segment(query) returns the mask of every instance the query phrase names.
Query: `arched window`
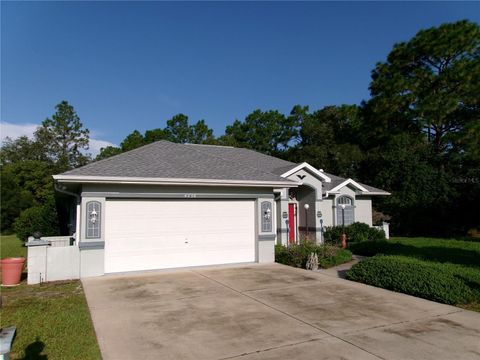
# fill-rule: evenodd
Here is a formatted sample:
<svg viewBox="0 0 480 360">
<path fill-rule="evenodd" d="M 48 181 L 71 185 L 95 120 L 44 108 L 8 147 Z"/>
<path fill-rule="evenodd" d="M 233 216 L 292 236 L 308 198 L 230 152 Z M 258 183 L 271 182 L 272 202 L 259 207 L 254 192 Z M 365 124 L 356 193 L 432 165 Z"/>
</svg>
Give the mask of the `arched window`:
<svg viewBox="0 0 480 360">
<path fill-rule="evenodd" d="M 337 200 L 337 220 L 336 224 L 342 226 L 347 226 L 355 222 L 355 217 L 353 201 L 352 197 L 346 196 L 340 196 Z"/>
<path fill-rule="evenodd" d="M 268 201 L 263 201 L 261 204 L 261 211 L 262 215 L 261 224 L 261 231 L 264 232 L 271 232 L 272 230 L 272 216 L 273 218 L 272 209 L 272 203 Z"/>
<path fill-rule="evenodd" d="M 86 219 L 86 238 L 101 238 L 101 203 L 97 201 L 89 201 L 86 205 L 86 210 L 87 214 Z"/>
</svg>

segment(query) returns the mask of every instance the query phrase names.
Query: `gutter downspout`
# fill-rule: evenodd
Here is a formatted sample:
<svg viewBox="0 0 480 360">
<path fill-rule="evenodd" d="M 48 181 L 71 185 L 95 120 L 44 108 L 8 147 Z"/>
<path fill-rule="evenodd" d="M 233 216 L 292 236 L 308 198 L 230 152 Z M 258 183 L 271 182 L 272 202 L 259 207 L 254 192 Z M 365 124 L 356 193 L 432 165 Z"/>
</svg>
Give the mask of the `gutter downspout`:
<svg viewBox="0 0 480 360">
<path fill-rule="evenodd" d="M 75 197 L 77 201 L 77 204 L 81 203 L 80 202 L 80 195 L 76 193 L 71 192 L 63 189 L 58 186 L 58 182 L 56 180 L 54 183 L 54 189 L 60 193 L 62 193 L 71 196 Z"/>
<path fill-rule="evenodd" d="M 80 211 L 81 197 L 79 194 L 65 190 L 65 189 L 60 188 L 57 181 L 55 181 L 54 184 L 54 189 L 60 193 L 71 196 L 75 197 L 76 201 L 76 220 L 75 237 L 75 241 L 77 245 L 80 238 L 79 236 L 80 226 Z"/>
</svg>

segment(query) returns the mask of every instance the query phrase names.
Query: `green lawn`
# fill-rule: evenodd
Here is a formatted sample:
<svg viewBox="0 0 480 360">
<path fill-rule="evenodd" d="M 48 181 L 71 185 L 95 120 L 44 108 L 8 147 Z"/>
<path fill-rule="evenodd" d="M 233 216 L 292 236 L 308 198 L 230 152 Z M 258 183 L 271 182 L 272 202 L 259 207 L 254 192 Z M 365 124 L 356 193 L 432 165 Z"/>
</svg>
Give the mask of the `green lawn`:
<svg viewBox="0 0 480 360">
<path fill-rule="evenodd" d="M 18 287 L 1 288 L 2 306 L 0 311 L 1 327 L 16 326 L 17 331 L 13 346 L 12 359 L 101 359 L 101 357 L 86 301 L 80 281 L 70 281 L 47 283 L 39 285 L 27 285 L 24 280 Z M 0 236 L 1 243 L 2 257 L 13 256 L 25 256 L 25 248 L 21 247 L 22 242 L 18 241 L 15 236 Z"/>
<path fill-rule="evenodd" d="M 467 241 L 451 239 L 429 238 L 404 238 L 396 237 L 386 241 L 356 243 L 352 243 L 350 247 L 353 252 L 362 255 L 371 256 L 380 253 L 388 255 L 397 255 L 410 257 L 414 257 L 420 260 L 431 261 L 441 263 L 448 263 L 477 268 L 480 268 L 480 242 Z"/>
<path fill-rule="evenodd" d="M 476 311 L 480 311 L 480 242 L 476 241 L 460 239 L 420 238 L 404 238 L 396 237 L 387 241 L 367 242 L 356 243 L 349 246 L 352 252 L 359 255 L 372 256 L 379 254 L 393 256 L 390 262 L 396 261 L 395 257 L 400 260 L 402 258 L 416 260 L 411 264 L 418 264 L 422 266 L 430 268 L 440 275 L 445 277 L 452 276 L 465 284 L 475 296 L 475 300 L 459 306 Z M 371 279 L 368 283 L 378 286 L 384 282 L 380 275 L 371 276 L 372 274 L 365 273 L 364 279 Z M 423 286 L 428 286 L 428 284 L 412 284 L 412 291 L 416 291 Z M 381 274 L 378 268 L 374 269 L 371 267 L 367 270 L 367 263 L 361 271 L 374 271 Z M 363 265 L 359 265 L 357 272 L 357 276 L 362 266 Z M 391 279 L 393 282 L 398 280 Z M 388 276 L 397 276 L 394 274 Z M 389 261 L 388 257 L 385 262 Z"/>
<path fill-rule="evenodd" d="M 27 253 L 27 249 L 24 245 L 24 242 L 17 238 L 16 235 L 0 235 L 0 258 L 15 257 L 26 257 Z"/>
</svg>

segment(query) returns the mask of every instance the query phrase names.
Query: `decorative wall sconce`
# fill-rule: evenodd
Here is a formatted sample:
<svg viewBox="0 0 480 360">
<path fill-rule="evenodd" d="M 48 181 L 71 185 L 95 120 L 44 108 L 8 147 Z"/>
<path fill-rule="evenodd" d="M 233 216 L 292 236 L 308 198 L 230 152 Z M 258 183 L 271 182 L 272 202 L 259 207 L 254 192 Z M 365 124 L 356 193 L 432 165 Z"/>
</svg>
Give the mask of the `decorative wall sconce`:
<svg viewBox="0 0 480 360">
<path fill-rule="evenodd" d="M 97 215 L 98 215 L 95 209 L 93 209 L 90 213 L 90 221 L 93 225 L 94 224 L 97 222 Z"/>
<path fill-rule="evenodd" d="M 267 208 L 264 214 L 265 219 L 268 220 L 271 218 L 271 212 L 270 208 Z"/>
</svg>

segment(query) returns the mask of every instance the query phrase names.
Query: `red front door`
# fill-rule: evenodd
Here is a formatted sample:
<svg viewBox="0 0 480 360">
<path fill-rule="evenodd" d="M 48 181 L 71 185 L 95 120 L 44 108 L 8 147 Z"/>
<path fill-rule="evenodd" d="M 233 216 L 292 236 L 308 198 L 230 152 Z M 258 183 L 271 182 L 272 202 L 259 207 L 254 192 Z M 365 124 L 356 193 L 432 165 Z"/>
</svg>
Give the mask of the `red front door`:
<svg viewBox="0 0 480 360">
<path fill-rule="evenodd" d="M 289 203 L 288 210 L 288 215 L 289 225 L 288 223 L 289 231 L 289 243 L 294 243 L 295 241 L 295 204 L 293 203 Z"/>
</svg>

